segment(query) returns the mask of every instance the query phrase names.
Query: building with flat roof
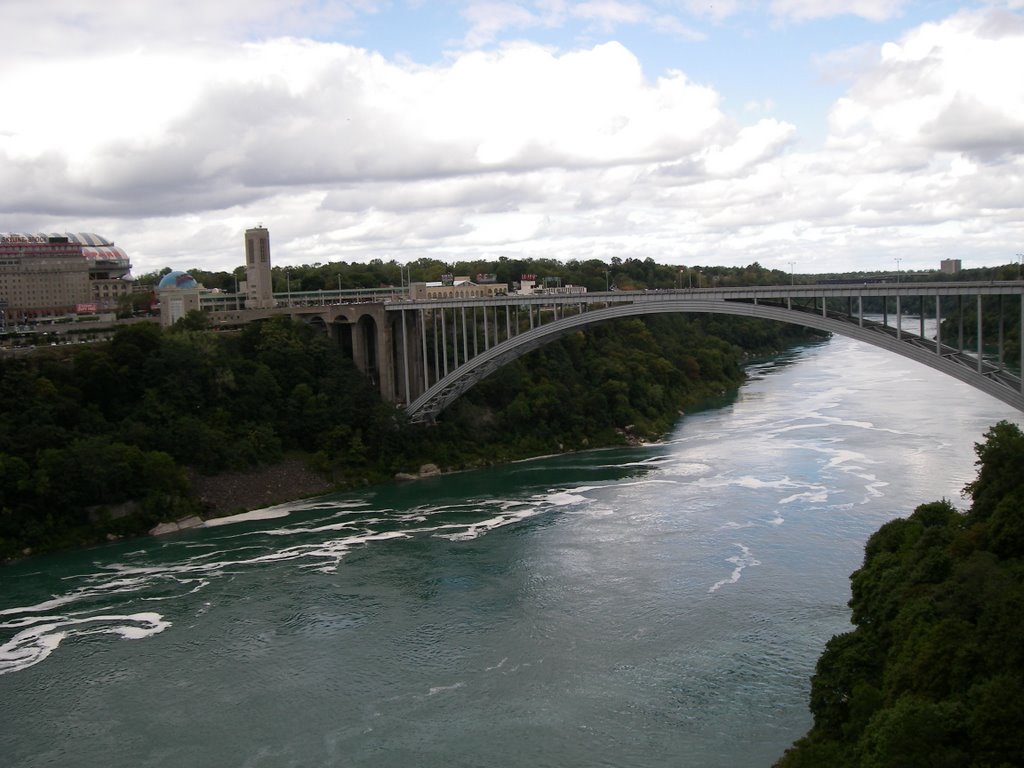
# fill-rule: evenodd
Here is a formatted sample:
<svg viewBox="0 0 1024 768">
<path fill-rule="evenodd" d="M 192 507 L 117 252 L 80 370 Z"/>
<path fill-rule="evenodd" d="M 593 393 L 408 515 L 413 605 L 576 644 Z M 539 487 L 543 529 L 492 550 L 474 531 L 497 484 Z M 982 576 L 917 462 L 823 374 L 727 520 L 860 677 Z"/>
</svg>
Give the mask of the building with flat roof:
<svg viewBox="0 0 1024 768">
<path fill-rule="evenodd" d="M 266 308 L 273 307 L 272 278 L 269 230 L 260 225 L 245 231 L 246 277 L 244 290 L 247 308 Z"/>
<path fill-rule="evenodd" d="M 93 233 L 0 233 L 0 307 L 8 318 L 26 318 L 67 313 L 108 311 L 116 309 L 120 297 L 132 292 L 134 283 L 130 275 L 131 264 L 126 253 L 111 241 Z"/>
</svg>

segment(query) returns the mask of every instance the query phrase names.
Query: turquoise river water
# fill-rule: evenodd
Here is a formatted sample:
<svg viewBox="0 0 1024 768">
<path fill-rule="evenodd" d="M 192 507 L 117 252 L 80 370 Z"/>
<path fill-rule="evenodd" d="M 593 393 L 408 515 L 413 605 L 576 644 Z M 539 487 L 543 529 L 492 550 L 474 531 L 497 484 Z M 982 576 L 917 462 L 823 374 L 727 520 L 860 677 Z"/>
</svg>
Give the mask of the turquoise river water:
<svg viewBox="0 0 1024 768">
<path fill-rule="evenodd" d="M 1018 412 L 939 373 L 847 340 L 837 339 L 750 368 L 751 380 L 722 407 L 685 416 L 662 444 L 554 457 L 284 505 L 171 537 L 131 540 L 85 551 L 32 559 L 0 569 L 0 764 L 7 767 L 434 766 L 768 766 L 810 726 L 807 697 L 813 665 L 829 637 L 848 628 L 849 574 L 859 565 L 865 539 L 883 522 L 943 496 L 964 507 L 960 491 L 974 476 L 974 443 L 1000 418 L 1021 422 Z"/>
</svg>

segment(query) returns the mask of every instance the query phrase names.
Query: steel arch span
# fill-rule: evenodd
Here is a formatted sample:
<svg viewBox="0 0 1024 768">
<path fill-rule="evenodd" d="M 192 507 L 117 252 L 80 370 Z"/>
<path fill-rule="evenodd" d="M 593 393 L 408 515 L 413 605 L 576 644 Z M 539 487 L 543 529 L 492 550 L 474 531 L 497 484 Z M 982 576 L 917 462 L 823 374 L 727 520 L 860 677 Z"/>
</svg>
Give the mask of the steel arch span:
<svg viewBox="0 0 1024 768">
<path fill-rule="evenodd" d="M 954 348 L 877 323 L 852 318 L 842 319 L 810 311 L 765 304 L 720 300 L 674 298 L 662 301 L 616 305 L 565 317 L 514 336 L 477 355 L 443 377 L 407 406 L 406 411 L 414 421 L 430 421 L 474 385 L 511 361 L 583 327 L 614 319 L 664 313 L 710 313 L 742 316 L 786 322 L 837 334 L 861 341 L 926 365 L 970 385 L 1024 412 L 1024 392 L 1019 378 Z"/>
</svg>

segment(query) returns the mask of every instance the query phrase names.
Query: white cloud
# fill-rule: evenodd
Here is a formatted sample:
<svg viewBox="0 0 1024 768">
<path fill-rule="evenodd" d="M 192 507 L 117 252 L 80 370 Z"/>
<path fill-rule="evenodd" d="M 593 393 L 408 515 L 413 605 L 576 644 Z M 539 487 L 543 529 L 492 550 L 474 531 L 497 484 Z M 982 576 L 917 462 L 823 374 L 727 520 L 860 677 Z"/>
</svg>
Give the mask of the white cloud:
<svg viewBox="0 0 1024 768">
<path fill-rule="evenodd" d="M 738 14 L 749 7 L 757 4 L 742 0 L 682 0 L 673 4 L 679 6 L 689 14 L 698 18 L 709 18 L 717 22 Z"/>
<path fill-rule="evenodd" d="M 342 44 L 284 36 L 239 43 L 223 8 L 209 2 L 201 40 L 137 41 L 122 32 L 109 45 L 79 44 L 115 23 L 97 15 L 60 55 L 10 57 L 0 71 L 0 91 L 20 109 L 0 111 L 0 230 L 97 230 L 127 248 L 140 272 L 165 266 L 231 269 L 238 264 L 242 230 L 260 221 L 270 227 L 277 264 L 433 256 L 443 259 L 533 255 L 560 259 L 634 257 L 681 263 L 798 263 L 798 270 L 887 265 L 898 255 L 907 269 L 934 265 L 945 255 L 1014 253 L 1024 241 L 1024 84 L 1010 73 L 1024 72 L 1024 33 L 1020 16 L 1001 11 L 965 13 L 919 27 L 865 56 L 863 46 L 821 60 L 840 65 L 850 87 L 832 108 L 827 146 L 808 152 L 798 143 L 800 127 L 775 116 L 766 94 L 749 99 L 746 125 L 736 125 L 723 111 L 719 92 L 674 70 L 650 79 L 637 55 L 618 42 L 562 49 L 523 41 L 494 49 L 453 52 L 441 65 L 425 66 Z M 470 23 L 482 42 L 513 30 L 550 29 L 583 12 L 587 23 L 654 27 L 664 16 L 632 3 L 477 4 Z M 257 26 L 284 3 L 259 0 L 235 6 L 245 26 Z M 352 12 L 354 5 L 307 4 L 308 14 Z M 832 12 L 881 6 L 827 2 Z M 66 13 L 95 5 L 48 2 Z M 140 25 L 124 4 L 126 31 Z"/>
<path fill-rule="evenodd" d="M 573 16 L 593 22 L 606 31 L 610 31 L 620 24 L 635 24 L 647 21 L 651 15 L 651 11 L 649 7 L 641 3 L 631 2 L 621 2 L 617 0 L 590 0 L 586 2 L 581 2 L 572 6 L 571 12 Z"/>
<path fill-rule="evenodd" d="M 178 44 L 266 38 L 272 36 L 318 36 L 329 32 L 358 33 L 358 19 L 375 14 L 383 3 L 376 0 L 219 0 L 177 0 L 170 2 L 150 0 L 3 0 L 4 45 L 0 53 L 0 60 L 16 54 L 50 59 L 79 54 L 101 53 L 122 48 L 153 48 L 174 49 Z"/>
<path fill-rule="evenodd" d="M 907 4 L 907 0 L 771 0 L 770 9 L 775 16 L 795 21 L 801 21 L 847 15 L 857 16 L 875 22 L 884 21 L 899 15 Z"/>
<path fill-rule="evenodd" d="M 536 14 L 516 3 L 510 2 L 474 2 L 467 5 L 461 13 L 470 22 L 471 26 L 464 39 L 463 43 L 466 48 L 475 49 L 491 43 L 503 32 L 508 29 L 522 30 L 559 23 L 562 14 L 557 10 L 541 15 Z"/>
<path fill-rule="evenodd" d="M 779 153 L 796 131 L 794 126 L 771 119 L 762 119 L 756 125 L 741 129 L 732 143 L 724 147 L 712 146 L 706 151 L 705 162 L 708 173 L 715 176 L 734 175 Z"/>
<path fill-rule="evenodd" d="M 835 107 L 830 116 L 831 145 L 861 147 L 873 142 L 886 146 L 887 151 L 914 156 L 921 151 L 950 151 L 993 158 L 1005 154 L 1024 153 L 1024 81 L 1012 74 L 1024 71 L 1024 25 L 1018 17 L 998 12 L 984 13 L 962 13 L 940 22 L 922 25 L 897 42 L 884 44 L 876 64 Z"/>
</svg>

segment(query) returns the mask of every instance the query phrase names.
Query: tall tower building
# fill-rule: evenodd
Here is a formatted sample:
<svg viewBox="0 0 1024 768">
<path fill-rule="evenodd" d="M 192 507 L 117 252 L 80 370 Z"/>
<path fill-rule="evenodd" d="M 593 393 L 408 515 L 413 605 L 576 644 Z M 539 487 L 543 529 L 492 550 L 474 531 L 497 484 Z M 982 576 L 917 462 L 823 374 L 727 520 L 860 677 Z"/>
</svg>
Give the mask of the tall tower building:
<svg viewBox="0 0 1024 768">
<path fill-rule="evenodd" d="M 245 235 L 246 265 L 246 307 L 251 308 L 268 308 L 273 306 L 271 265 L 269 231 L 261 225 L 257 227 L 246 230 Z"/>
</svg>

